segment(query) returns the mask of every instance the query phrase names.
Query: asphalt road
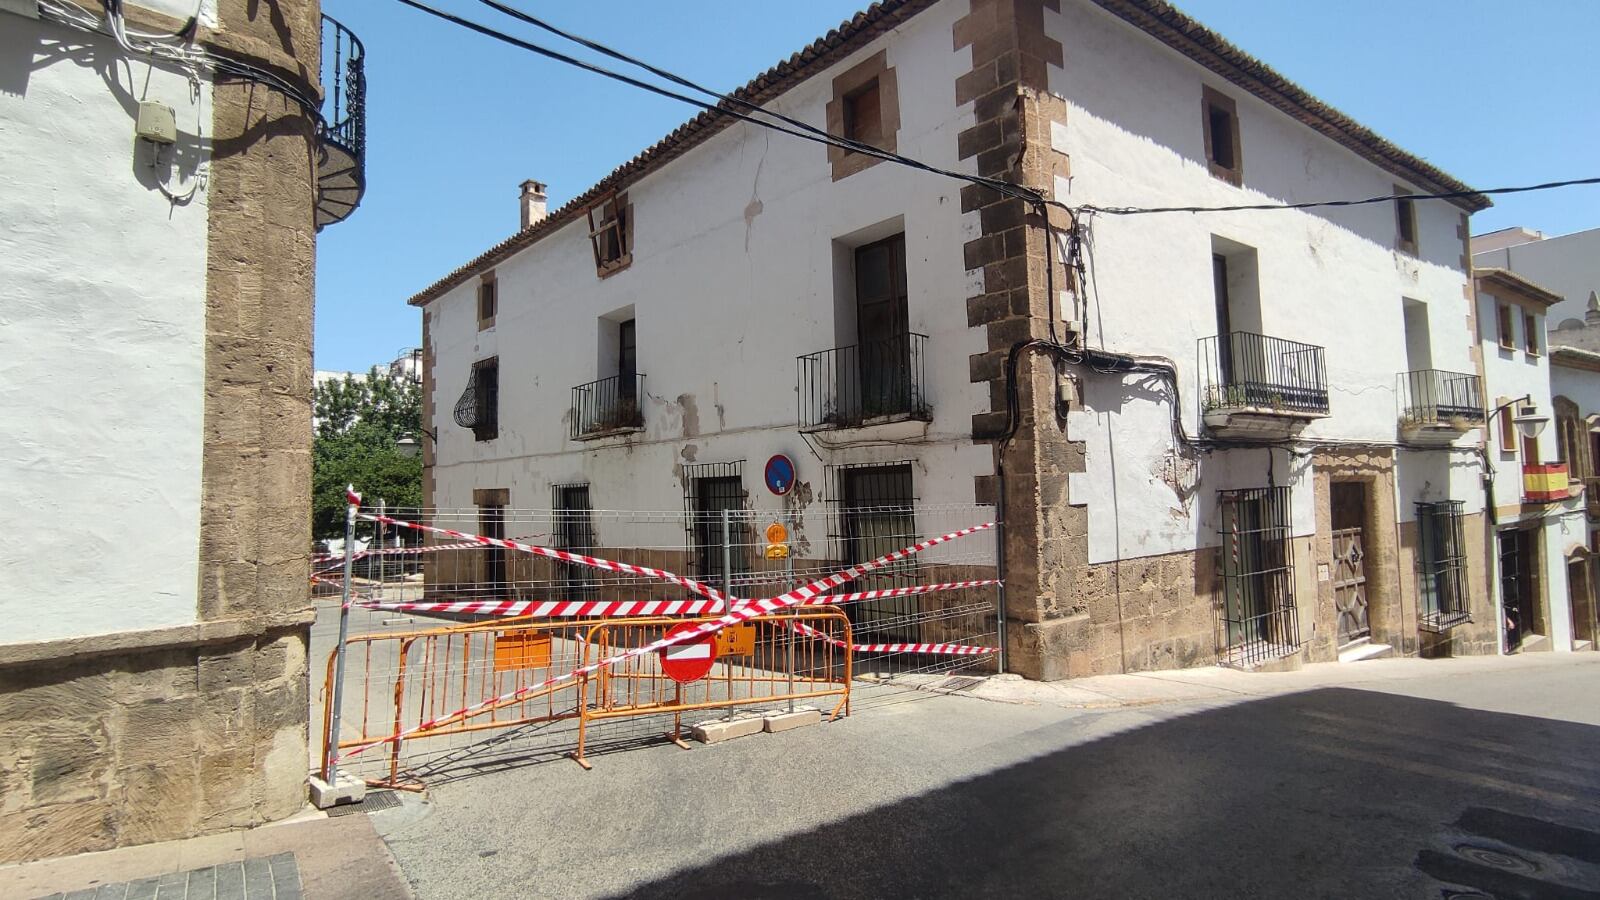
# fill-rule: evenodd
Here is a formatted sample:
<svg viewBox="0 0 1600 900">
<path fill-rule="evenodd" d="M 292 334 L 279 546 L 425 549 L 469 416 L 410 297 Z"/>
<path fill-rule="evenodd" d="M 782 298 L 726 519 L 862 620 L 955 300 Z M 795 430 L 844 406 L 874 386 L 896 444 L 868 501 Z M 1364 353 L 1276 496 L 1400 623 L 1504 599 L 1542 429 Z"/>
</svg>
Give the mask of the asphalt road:
<svg viewBox="0 0 1600 900">
<path fill-rule="evenodd" d="M 683 751 L 666 743 L 598 758 L 592 773 L 561 760 L 442 783 L 423 801 L 372 817 L 420 897 L 1155 897 L 1435 897 L 1600 898 L 1600 655 L 1585 654 L 1557 665 L 1456 672 L 1268 697 L 1103 710 L 997 704 L 964 697 L 916 694 L 883 700 L 840 722 Z"/>
</svg>

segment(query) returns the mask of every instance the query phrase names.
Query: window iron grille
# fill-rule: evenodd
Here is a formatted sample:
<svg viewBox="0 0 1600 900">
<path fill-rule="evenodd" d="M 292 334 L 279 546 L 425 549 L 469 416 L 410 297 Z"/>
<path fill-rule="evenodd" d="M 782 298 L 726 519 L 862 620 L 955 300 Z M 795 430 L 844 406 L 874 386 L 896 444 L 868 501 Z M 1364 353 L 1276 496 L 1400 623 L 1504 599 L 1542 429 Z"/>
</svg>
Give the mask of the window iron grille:
<svg viewBox="0 0 1600 900">
<path fill-rule="evenodd" d="M 694 576 L 720 589 L 729 573 L 724 570 L 724 543 L 728 544 L 728 556 L 733 576 L 745 574 L 749 571 L 749 518 L 745 513 L 746 494 L 743 486 L 742 461 L 684 466 L 685 521 Z M 728 532 L 724 533 L 724 510 L 730 511 L 727 523 Z"/>
<path fill-rule="evenodd" d="M 1467 608 L 1466 543 L 1464 539 L 1463 501 L 1417 502 L 1416 508 L 1419 537 L 1419 550 L 1416 563 L 1419 582 L 1420 626 L 1423 631 L 1443 633 L 1454 627 L 1472 621 Z"/>
<path fill-rule="evenodd" d="M 835 539 L 843 564 L 863 563 L 918 541 L 915 509 L 916 505 L 912 463 L 907 461 L 891 463 L 832 466 L 824 474 L 833 493 Z M 855 603 L 846 608 L 856 634 L 865 642 L 918 642 L 920 622 L 929 601 L 924 596 L 916 595 Z M 873 590 L 914 584 L 915 561 L 908 557 L 857 579 L 849 590 Z"/>
<path fill-rule="evenodd" d="M 498 363 L 496 358 L 477 363 L 470 373 L 467 385 L 454 407 L 454 419 L 459 426 L 472 429 L 477 440 L 488 440 L 497 436 L 498 426 Z"/>
<path fill-rule="evenodd" d="M 1294 570 L 1289 487 L 1272 487 L 1219 492 L 1220 566 L 1222 594 L 1219 612 L 1219 655 L 1223 664 L 1248 667 L 1293 654 L 1300 646 L 1297 610 L 1293 592 Z"/>
<path fill-rule="evenodd" d="M 552 486 L 552 509 L 556 546 L 561 549 L 593 556 L 598 543 L 594 522 L 589 483 L 557 484 Z M 556 566 L 557 586 L 564 599 L 585 600 L 595 598 L 597 588 L 596 570 L 587 566 L 558 562 Z"/>
</svg>

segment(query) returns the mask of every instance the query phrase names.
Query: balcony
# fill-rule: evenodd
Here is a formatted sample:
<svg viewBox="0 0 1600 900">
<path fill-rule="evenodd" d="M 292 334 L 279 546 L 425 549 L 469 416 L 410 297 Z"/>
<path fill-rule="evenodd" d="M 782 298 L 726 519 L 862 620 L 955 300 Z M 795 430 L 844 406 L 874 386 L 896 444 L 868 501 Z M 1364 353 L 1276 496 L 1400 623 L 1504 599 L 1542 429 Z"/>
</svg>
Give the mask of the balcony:
<svg viewBox="0 0 1600 900">
<path fill-rule="evenodd" d="M 1262 439 L 1283 438 L 1297 433 L 1311 421 L 1329 415 L 1329 397 L 1323 348 L 1249 332 L 1233 332 L 1201 339 L 1199 345 L 1203 421 L 1213 434 L 1222 438 Z"/>
<path fill-rule="evenodd" d="M 1464 433 L 1482 424 L 1485 417 L 1480 379 L 1477 375 L 1428 369 L 1401 373 L 1397 379 L 1400 435 L 1407 443 L 1438 446 L 1449 445 Z"/>
<path fill-rule="evenodd" d="M 1567 463 L 1546 463 L 1544 464 L 1525 464 L 1523 468 L 1524 502 L 1531 504 L 1540 504 L 1562 502 L 1572 496 L 1569 486 L 1569 475 Z"/>
<path fill-rule="evenodd" d="M 595 381 L 572 388 L 571 423 L 571 437 L 575 440 L 585 440 L 641 430 L 644 424 L 640 399 L 644 395 L 643 386 L 644 374 L 616 376 Z"/>
<path fill-rule="evenodd" d="M 322 50 L 320 80 L 324 95 L 321 120 L 318 124 L 319 143 L 316 162 L 317 194 L 315 209 L 315 225 L 318 230 L 348 218 L 359 205 L 364 195 L 365 109 L 364 46 L 351 32 L 331 17 L 323 15 L 321 19 Z"/>
<path fill-rule="evenodd" d="M 931 411 L 926 397 L 925 366 L 927 335 L 908 333 L 879 341 L 830 349 L 798 357 L 799 429 L 806 432 L 863 427 L 902 421 L 931 422 Z"/>
<path fill-rule="evenodd" d="M 1586 500 L 1586 509 L 1590 519 L 1600 519 L 1600 476 L 1589 476 L 1582 479 L 1583 490 Z"/>
</svg>

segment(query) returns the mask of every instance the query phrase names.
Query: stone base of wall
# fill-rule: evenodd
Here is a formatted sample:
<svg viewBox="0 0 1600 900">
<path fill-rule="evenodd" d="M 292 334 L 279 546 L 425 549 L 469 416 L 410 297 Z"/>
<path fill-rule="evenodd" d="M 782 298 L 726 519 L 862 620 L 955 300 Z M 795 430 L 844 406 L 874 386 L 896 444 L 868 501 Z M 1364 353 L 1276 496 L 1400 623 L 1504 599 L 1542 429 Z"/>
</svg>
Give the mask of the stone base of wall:
<svg viewBox="0 0 1600 900">
<path fill-rule="evenodd" d="M 1213 664 L 1216 660 L 1216 640 L 1214 551 L 1204 549 L 1073 568 L 1054 580 L 1072 614 L 1035 623 L 1008 622 L 1008 668 L 1029 678 L 1046 681 L 1095 675 L 1183 668 Z"/>
<path fill-rule="evenodd" d="M 0 864 L 187 837 L 260 824 L 293 814 L 305 805 L 307 768 L 307 624 L 296 624 L 213 643 L 74 656 L 0 668 Z"/>
</svg>

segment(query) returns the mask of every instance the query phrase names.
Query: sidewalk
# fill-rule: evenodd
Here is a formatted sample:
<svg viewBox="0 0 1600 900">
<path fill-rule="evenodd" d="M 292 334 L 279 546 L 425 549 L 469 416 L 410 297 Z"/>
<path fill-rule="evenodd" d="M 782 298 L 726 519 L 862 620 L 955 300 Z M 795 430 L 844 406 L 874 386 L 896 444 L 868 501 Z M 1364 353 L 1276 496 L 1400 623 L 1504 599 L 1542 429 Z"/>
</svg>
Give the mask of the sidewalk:
<svg viewBox="0 0 1600 900">
<path fill-rule="evenodd" d="M 1016 675 L 975 676 L 926 676 L 913 680 L 904 676 L 896 679 L 927 691 L 973 697 L 1000 703 L 1049 705 L 1067 708 L 1094 709 L 1147 706 L 1166 703 L 1273 696 L 1333 686 L 1350 686 L 1491 670 L 1502 671 L 1556 666 L 1600 665 L 1600 652 L 1554 653 L 1550 652 L 1442 659 L 1392 658 L 1306 664 L 1299 670 L 1284 672 L 1248 672 L 1219 666 L 1088 677 L 1052 683 L 1029 682 Z"/>
<path fill-rule="evenodd" d="M 310 812 L 305 817 L 247 830 L 0 867 L 0 898 L 64 897 L 127 900 L 138 898 L 205 900 L 346 900 L 409 900 L 412 895 L 405 879 L 366 814 L 358 813 L 331 818 Z"/>
</svg>

